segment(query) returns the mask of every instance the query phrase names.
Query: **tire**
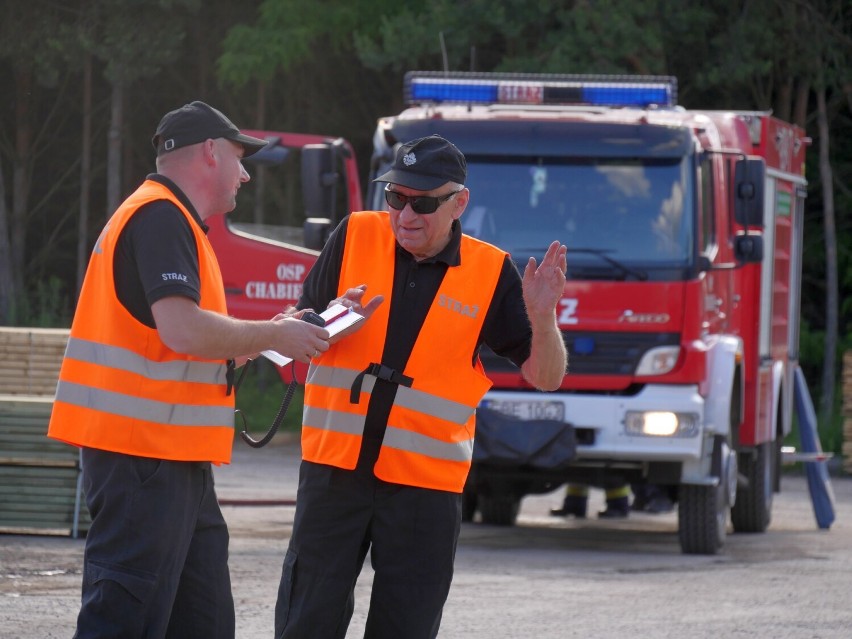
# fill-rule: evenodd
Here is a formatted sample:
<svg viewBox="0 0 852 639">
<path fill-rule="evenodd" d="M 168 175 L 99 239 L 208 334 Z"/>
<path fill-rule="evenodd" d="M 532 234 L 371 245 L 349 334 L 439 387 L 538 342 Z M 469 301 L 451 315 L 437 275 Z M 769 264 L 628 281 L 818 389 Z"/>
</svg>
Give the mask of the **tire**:
<svg viewBox="0 0 852 639">
<path fill-rule="evenodd" d="M 482 523 L 491 525 L 504 526 L 513 526 L 516 520 L 520 509 L 520 498 L 513 496 L 514 495 L 479 495 L 478 499 L 480 512 L 482 517 Z"/>
<path fill-rule="evenodd" d="M 774 442 L 765 442 L 758 446 L 755 455 L 741 458 L 741 471 L 748 481 L 746 486 L 738 488 L 736 500 L 731 515 L 733 527 L 736 532 L 753 533 L 764 532 L 770 523 L 776 474 L 776 447 Z"/>
<path fill-rule="evenodd" d="M 726 536 L 727 516 L 727 505 L 724 490 L 724 482 L 720 481 L 716 486 L 695 485 L 687 484 L 681 485 L 678 503 L 679 527 L 679 539 L 682 551 L 687 554 L 715 555 L 723 545 Z"/>
</svg>

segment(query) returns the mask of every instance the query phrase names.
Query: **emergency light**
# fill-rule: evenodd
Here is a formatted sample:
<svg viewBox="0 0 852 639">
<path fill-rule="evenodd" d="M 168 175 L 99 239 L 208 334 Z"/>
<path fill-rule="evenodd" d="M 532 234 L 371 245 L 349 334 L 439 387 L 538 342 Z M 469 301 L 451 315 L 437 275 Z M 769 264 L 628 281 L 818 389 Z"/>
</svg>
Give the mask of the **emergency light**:
<svg viewBox="0 0 852 639">
<path fill-rule="evenodd" d="M 677 80 L 671 76 L 615 76 L 455 72 L 449 73 L 412 71 L 405 74 L 405 100 L 408 105 L 426 103 L 564 105 L 619 106 L 647 107 L 651 106 L 674 107 L 677 101 Z"/>
</svg>

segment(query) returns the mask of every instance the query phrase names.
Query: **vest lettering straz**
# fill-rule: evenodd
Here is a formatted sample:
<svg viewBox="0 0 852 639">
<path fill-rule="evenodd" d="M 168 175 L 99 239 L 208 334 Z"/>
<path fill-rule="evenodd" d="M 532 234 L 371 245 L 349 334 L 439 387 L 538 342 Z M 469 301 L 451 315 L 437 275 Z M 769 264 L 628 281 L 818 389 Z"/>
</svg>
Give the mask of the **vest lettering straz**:
<svg viewBox="0 0 852 639">
<path fill-rule="evenodd" d="M 504 251 L 464 235 L 461 244 L 461 265 L 449 268 L 433 301 L 404 371 L 399 372 L 413 380 L 410 388 L 399 384 L 374 472 L 378 478 L 389 482 L 461 493 L 472 461 L 476 406 L 491 384 L 478 360 L 473 364 L 473 353 L 505 259 Z M 354 380 L 372 363 L 380 364 L 386 338 L 390 303 L 381 304 L 357 335 L 341 340 L 310 364 L 306 386 L 302 436 L 303 459 L 351 470 L 356 467 L 370 397 L 376 377 L 365 375 L 358 403 L 351 403 L 350 393 Z M 395 242 L 386 211 L 352 213 L 348 223 L 338 293 L 368 281 L 371 295 L 383 294 L 390 301 L 392 289 Z M 483 309 L 475 313 L 458 311 L 464 309 Z"/>
<path fill-rule="evenodd" d="M 157 200 L 168 200 L 175 204 L 187 219 L 194 235 L 198 251 L 200 284 L 200 308 L 224 314 L 227 310 L 221 274 L 213 250 L 202 229 L 169 189 L 158 182 L 147 180 L 115 212 L 95 245 L 80 296 L 60 374 L 48 436 L 70 444 L 159 459 L 226 463 L 230 461 L 233 436 L 234 398 L 226 392 L 226 361 L 203 359 L 174 352 L 163 343 L 157 331 L 137 321 L 120 303 L 114 286 L 113 263 L 117 242 L 123 228 L 140 207 Z"/>
</svg>

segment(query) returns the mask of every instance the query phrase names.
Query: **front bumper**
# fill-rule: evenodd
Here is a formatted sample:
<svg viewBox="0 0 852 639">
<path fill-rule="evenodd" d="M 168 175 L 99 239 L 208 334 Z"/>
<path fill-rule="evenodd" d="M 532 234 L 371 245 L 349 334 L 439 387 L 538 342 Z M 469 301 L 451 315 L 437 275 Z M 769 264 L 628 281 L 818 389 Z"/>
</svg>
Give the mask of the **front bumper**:
<svg viewBox="0 0 852 639">
<path fill-rule="evenodd" d="M 564 406 L 565 421 L 572 424 L 577 435 L 576 462 L 590 461 L 677 462 L 692 466 L 708 456 L 708 439 L 703 429 L 705 400 L 698 392 L 697 386 L 673 386 L 647 385 L 636 395 L 626 396 L 565 393 L 556 392 L 547 394 L 510 391 L 489 391 L 482 401 L 487 406 L 489 400 L 510 401 L 528 401 L 532 399 L 561 402 Z M 658 436 L 640 435 L 628 432 L 625 423 L 628 412 L 667 411 L 695 415 L 697 426 L 691 435 Z"/>
</svg>

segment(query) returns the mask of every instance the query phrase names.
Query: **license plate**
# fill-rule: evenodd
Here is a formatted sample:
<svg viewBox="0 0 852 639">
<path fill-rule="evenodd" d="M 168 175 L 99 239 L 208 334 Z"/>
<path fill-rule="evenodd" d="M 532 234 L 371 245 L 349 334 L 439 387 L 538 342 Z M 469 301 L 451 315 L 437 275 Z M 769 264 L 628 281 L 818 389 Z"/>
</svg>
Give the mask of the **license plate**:
<svg viewBox="0 0 852 639">
<path fill-rule="evenodd" d="M 555 401 L 515 400 L 485 400 L 482 405 L 486 408 L 524 420 L 545 419 L 550 419 L 564 421 L 564 407 L 563 403 Z"/>
</svg>

